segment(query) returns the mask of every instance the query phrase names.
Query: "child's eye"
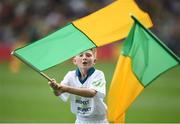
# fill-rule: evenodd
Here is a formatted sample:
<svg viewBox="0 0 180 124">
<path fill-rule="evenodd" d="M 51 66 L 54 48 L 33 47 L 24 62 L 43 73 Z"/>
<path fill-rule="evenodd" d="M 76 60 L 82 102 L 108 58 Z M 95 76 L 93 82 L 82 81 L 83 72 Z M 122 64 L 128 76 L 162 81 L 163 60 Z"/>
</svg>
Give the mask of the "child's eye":
<svg viewBox="0 0 180 124">
<path fill-rule="evenodd" d="M 81 57 L 84 55 L 82 54 L 78 55 Z"/>
<path fill-rule="evenodd" d="M 87 57 L 91 57 L 93 55 L 88 53 L 86 55 Z"/>
</svg>

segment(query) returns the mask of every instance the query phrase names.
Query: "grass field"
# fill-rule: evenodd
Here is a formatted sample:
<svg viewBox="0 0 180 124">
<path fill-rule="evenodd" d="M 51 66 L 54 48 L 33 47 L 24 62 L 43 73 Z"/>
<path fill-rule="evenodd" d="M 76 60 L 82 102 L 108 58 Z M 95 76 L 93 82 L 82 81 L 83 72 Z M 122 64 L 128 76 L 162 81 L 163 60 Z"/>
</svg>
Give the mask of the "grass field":
<svg viewBox="0 0 180 124">
<path fill-rule="evenodd" d="M 30 122 L 34 123 L 43 122 L 74 122 L 75 117 L 70 111 L 70 107 L 69 103 L 64 103 L 58 98 L 54 96 L 52 92 L 49 88 L 46 80 L 37 73 L 30 68 L 23 64 L 18 74 L 12 74 L 8 68 L 8 63 L 0 63 L 0 122 L 3 123 L 7 122 L 11 123 L 14 122 L 18 123 L 22 122 L 26 123 Z M 163 74 L 144 90 L 143 92 L 136 100 L 128 110 L 126 116 L 126 122 L 175 122 L 180 122 L 180 65 Z M 51 77 L 55 78 L 56 80 L 60 81 L 68 70 L 75 69 L 68 61 L 64 63 L 54 67 L 45 72 Z M 104 71 L 108 84 L 107 89 L 108 89 L 113 73 L 115 66 L 114 61 L 109 63 L 99 63 L 95 66 L 99 69 Z"/>
</svg>

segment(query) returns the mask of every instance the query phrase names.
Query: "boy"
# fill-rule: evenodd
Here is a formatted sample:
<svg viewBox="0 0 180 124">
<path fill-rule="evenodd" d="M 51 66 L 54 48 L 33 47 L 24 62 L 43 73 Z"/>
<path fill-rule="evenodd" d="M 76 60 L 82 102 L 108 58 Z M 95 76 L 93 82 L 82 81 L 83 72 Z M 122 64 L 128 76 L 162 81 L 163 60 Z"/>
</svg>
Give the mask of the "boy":
<svg viewBox="0 0 180 124">
<path fill-rule="evenodd" d="M 103 101 L 104 96 L 105 98 L 106 87 L 105 89 L 106 83 L 103 72 L 99 70 L 98 70 L 93 67 L 96 61 L 96 51 L 95 49 L 91 49 L 81 53 L 73 58 L 73 63 L 78 67 L 77 70 L 71 71 L 68 72 L 61 83 L 62 84 L 57 84 L 55 80 L 52 80 L 49 84 L 54 90 L 55 95 L 60 96 L 63 101 L 67 101 L 67 100 L 70 96 L 71 104 L 71 110 L 75 115 L 76 113 L 76 122 L 74 123 L 108 123 L 107 119 L 106 118 L 106 108 L 107 108 L 104 102 Z"/>
</svg>

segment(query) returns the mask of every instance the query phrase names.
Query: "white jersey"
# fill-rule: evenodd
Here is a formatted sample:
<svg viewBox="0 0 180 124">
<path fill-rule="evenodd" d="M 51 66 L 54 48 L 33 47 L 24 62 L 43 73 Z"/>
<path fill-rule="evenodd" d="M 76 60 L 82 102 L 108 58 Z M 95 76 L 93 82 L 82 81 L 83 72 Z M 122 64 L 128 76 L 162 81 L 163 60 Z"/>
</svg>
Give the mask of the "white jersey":
<svg viewBox="0 0 180 124">
<path fill-rule="evenodd" d="M 106 90 L 106 83 L 105 78 L 103 72 L 99 70 L 95 70 L 85 81 L 83 84 L 80 82 L 75 70 L 73 71 L 69 71 L 66 75 L 61 83 L 61 84 L 69 86 L 83 88 L 81 87 L 93 89 L 97 91 L 96 95 L 94 97 L 90 98 L 86 97 L 82 97 L 77 95 L 66 93 L 61 94 L 60 96 L 63 101 L 67 101 L 70 96 L 71 106 L 71 111 L 75 114 L 80 118 L 88 117 L 89 118 L 97 118 L 101 119 L 101 117 L 106 117 L 106 109 L 107 109 L 106 105 L 103 101 L 104 96 L 105 98 Z"/>
</svg>

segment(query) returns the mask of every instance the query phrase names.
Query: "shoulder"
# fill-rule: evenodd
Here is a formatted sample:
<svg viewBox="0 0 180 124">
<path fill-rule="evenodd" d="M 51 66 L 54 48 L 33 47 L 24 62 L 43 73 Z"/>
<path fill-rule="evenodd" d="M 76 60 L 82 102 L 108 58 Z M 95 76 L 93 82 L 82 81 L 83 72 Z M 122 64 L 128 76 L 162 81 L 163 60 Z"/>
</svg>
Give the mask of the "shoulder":
<svg viewBox="0 0 180 124">
<path fill-rule="evenodd" d="M 100 70 L 96 69 L 94 73 L 97 75 L 104 75 L 104 72 Z"/>
<path fill-rule="evenodd" d="M 76 71 L 74 70 L 70 71 L 68 71 L 66 75 L 64 76 L 66 77 L 68 77 L 71 76 L 69 77 L 74 76 L 76 75 Z"/>
<path fill-rule="evenodd" d="M 105 78 L 104 73 L 103 71 L 96 69 L 93 75 L 93 78 L 96 78 L 94 79 L 99 78 L 97 79 L 101 78 Z"/>
<path fill-rule="evenodd" d="M 77 72 L 74 70 L 70 70 L 72 71 L 68 71 L 67 74 L 69 75 L 73 75 Z"/>
<path fill-rule="evenodd" d="M 75 79 L 75 71 L 71 71 L 67 72 L 67 73 L 64 77 L 64 78 L 61 82 L 61 83 L 66 84 L 67 84 L 71 81 Z"/>
</svg>

